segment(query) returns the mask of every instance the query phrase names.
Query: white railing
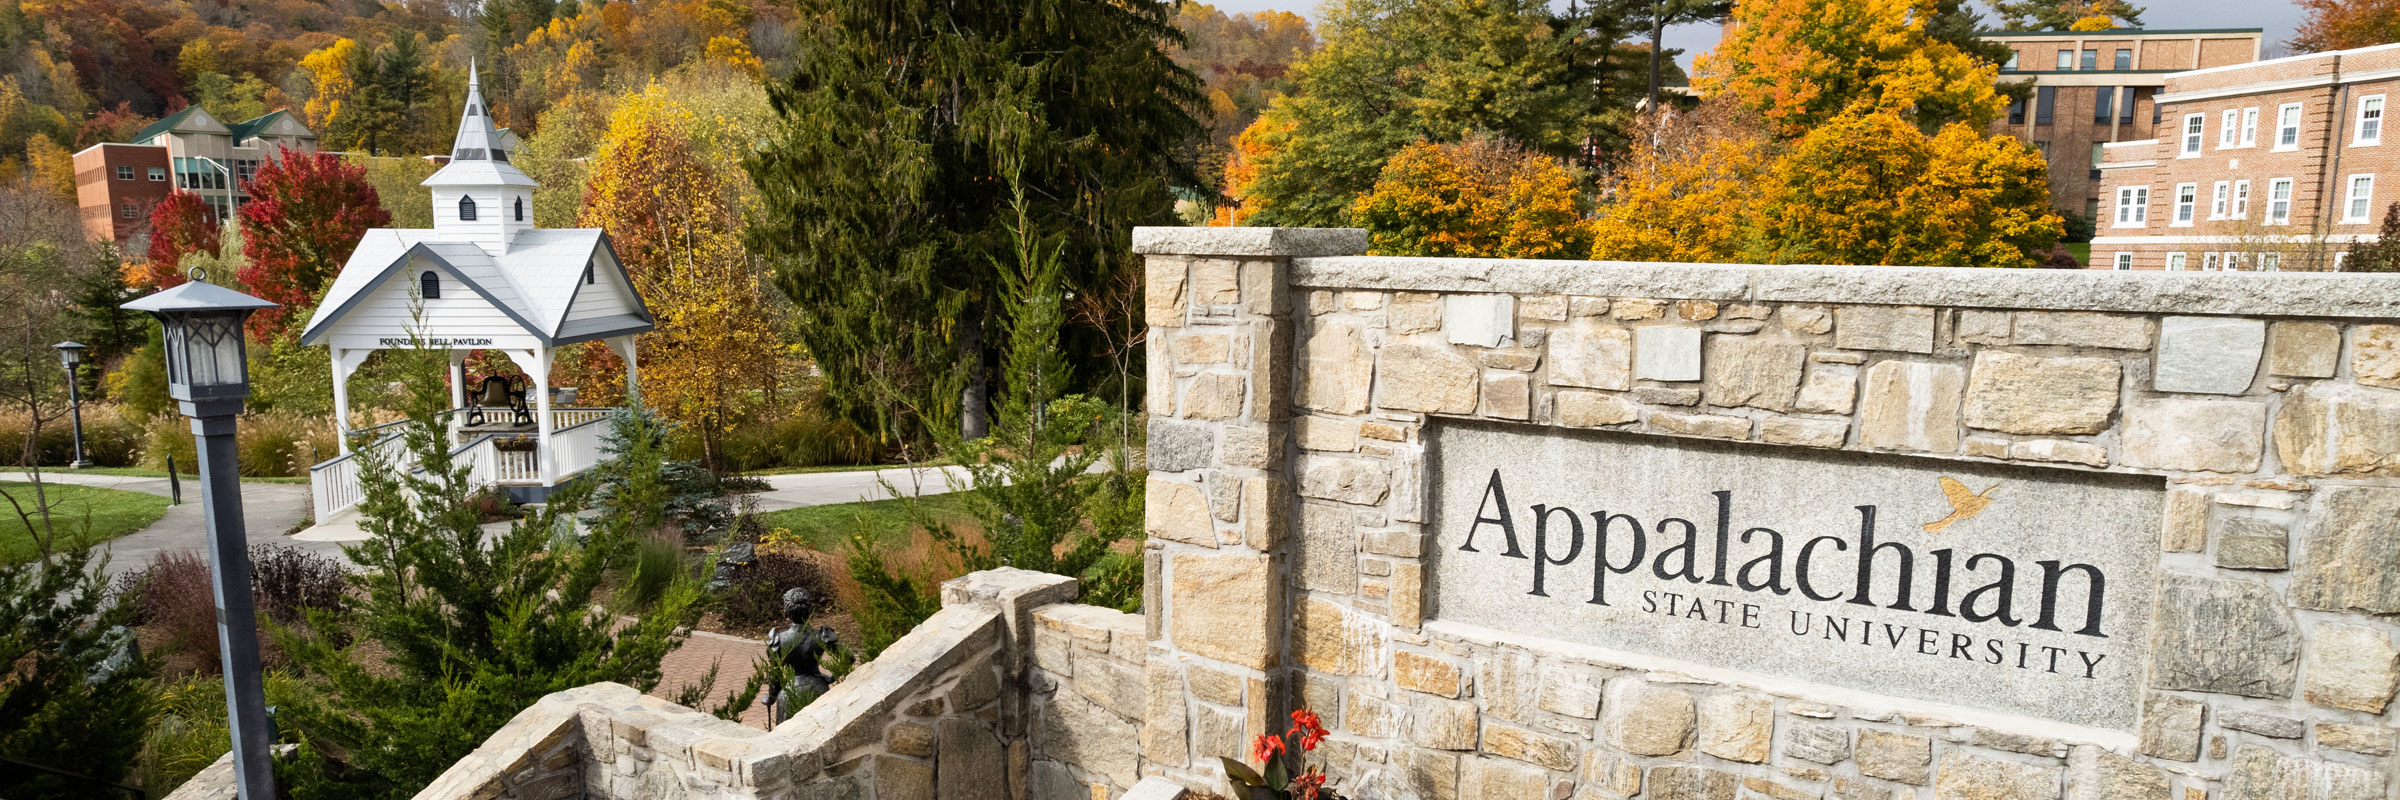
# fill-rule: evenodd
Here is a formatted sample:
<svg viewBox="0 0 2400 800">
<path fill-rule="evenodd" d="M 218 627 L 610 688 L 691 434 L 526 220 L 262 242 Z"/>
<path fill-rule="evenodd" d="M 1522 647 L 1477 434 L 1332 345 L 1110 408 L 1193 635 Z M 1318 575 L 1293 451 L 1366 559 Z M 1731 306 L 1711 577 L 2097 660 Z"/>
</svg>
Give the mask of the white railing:
<svg viewBox="0 0 2400 800">
<path fill-rule="evenodd" d="M 354 438 L 372 437 L 358 449 L 310 467 L 310 481 L 316 516 L 320 521 L 355 508 L 364 499 L 359 480 L 363 462 L 361 450 L 375 449 L 385 454 L 396 468 L 415 469 L 416 459 L 405 443 L 401 421 L 353 432 Z M 452 449 L 453 462 L 468 465 L 470 486 L 515 485 L 543 485 L 541 450 L 502 450 L 492 434 L 475 436 Z M 565 408 L 552 410 L 553 429 L 550 451 L 557 470 L 556 480 L 562 480 L 589 469 L 601 461 L 600 439 L 613 408 Z"/>
</svg>

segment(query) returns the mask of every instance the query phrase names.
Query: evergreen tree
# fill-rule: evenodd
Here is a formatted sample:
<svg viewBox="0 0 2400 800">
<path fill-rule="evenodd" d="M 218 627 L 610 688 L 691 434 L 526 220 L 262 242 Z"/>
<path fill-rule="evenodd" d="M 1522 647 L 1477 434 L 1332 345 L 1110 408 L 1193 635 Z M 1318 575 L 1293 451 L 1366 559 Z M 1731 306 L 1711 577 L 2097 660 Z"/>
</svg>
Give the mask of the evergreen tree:
<svg viewBox="0 0 2400 800">
<path fill-rule="evenodd" d="M 1991 5 L 2007 31 L 2069 30 L 2080 20 L 2095 16 L 2109 18 L 2117 27 L 2140 28 L 2143 9 L 2125 0 L 1995 0 Z"/>
<path fill-rule="evenodd" d="M 2349 272 L 2400 272 L 2400 203 L 2395 203 L 2388 207 L 2377 238 L 2373 241 L 2361 240 L 2353 242 L 2347 251 L 2341 270 Z"/>
<path fill-rule="evenodd" d="M 110 593 L 88 547 L 27 563 L 0 567 L 0 615 L 10 622 L 0 628 L 0 671 L 0 757 L 36 764 L 110 783 L 121 783 L 132 767 L 157 702 L 148 662 L 137 655 L 129 628 L 133 608 Z M 102 797 L 107 792 L 91 783 L 13 766 L 0 770 L 0 796 L 29 799 Z"/>
<path fill-rule="evenodd" d="M 358 47 L 349 71 L 356 90 L 351 102 L 354 110 L 345 110 L 342 118 L 349 121 L 351 137 L 370 155 L 383 155 L 386 151 L 405 147 L 419 107 L 433 99 L 433 84 L 422 42 L 413 34 L 396 34 L 387 46 L 371 51 Z"/>
<path fill-rule="evenodd" d="M 799 0 L 799 17 L 814 20 L 795 47 L 799 68 L 769 91 L 778 129 L 747 164 L 765 205 L 749 229 L 751 247 L 773 259 L 777 284 L 796 305 L 798 336 L 825 375 L 829 398 L 870 429 L 905 437 L 954 421 L 972 439 L 987 427 L 987 337 L 996 331 L 1001 277 L 990 265 L 1010 248 L 1008 162 L 1020 160 L 1033 232 L 1058 241 L 1063 286 L 1077 293 L 1138 266 L 1126 246 L 1131 226 L 1174 223 L 1172 187 L 1199 184 L 1179 155 L 1200 131 L 1198 81 L 1169 58 L 1164 45 L 1180 41 L 1168 3 L 1152 0 L 1008 0 L 968 5 L 918 0 L 871 3 Z M 1070 364 L 1086 361 L 1093 347 L 1087 332 L 1064 338 Z"/>
</svg>

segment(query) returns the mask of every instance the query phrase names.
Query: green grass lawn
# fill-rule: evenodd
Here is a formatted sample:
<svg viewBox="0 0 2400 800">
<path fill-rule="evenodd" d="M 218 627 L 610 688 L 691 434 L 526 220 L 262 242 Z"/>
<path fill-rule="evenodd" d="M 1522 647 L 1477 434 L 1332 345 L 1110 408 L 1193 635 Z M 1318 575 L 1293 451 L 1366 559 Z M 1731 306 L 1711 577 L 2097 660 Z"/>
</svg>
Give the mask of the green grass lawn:
<svg viewBox="0 0 2400 800">
<path fill-rule="evenodd" d="M 853 535 L 865 535 L 878 544 L 904 542 L 912 529 L 904 500 L 893 499 L 796 508 L 763 513 L 757 519 L 770 531 L 779 528 L 790 530 L 804 546 L 828 552 L 840 552 L 843 542 Z M 929 513 L 946 520 L 970 520 L 965 495 L 953 493 L 918 498 Z"/>
<path fill-rule="evenodd" d="M 161 519 L 168 505 L 167 498 L 135 492 L 47 483 L 42 488 L 52 507 L 51 523 L 60 541 L 54 548 L 105 541 L 137 531 Z M 33 560 L 40 553 L 31 529 L 10 503 L 0 499 L 0 564 L 16 564 Z M 0 481 L 0 492 L 4 492 L 27 510 L 34 508 L 33 487 L 30 483 Z"/>
<path fill-rule="evenodd" d="M 2065 248 L 2080 262 L 2088 266 L 2090 265 L 2090 256 L 2092 245 L 2088 242 L 2082 243 L 2065 243 Z"/>
</svg>

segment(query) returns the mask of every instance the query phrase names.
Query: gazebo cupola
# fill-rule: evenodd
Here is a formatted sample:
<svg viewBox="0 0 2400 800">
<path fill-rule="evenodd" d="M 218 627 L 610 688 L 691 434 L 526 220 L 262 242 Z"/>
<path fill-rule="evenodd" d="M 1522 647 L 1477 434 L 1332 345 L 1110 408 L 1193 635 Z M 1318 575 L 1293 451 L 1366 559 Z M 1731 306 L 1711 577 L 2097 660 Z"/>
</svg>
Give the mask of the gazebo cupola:
<svg viewBox="0 0 2400 800">
<path fill-rule="evenodd" d="M 516 235 L 532 228 L 532 191 L 537 183 L 511 163 L 480 91 L 478 72 L 472 65 L 465 106 L 448 164 L 421 183 L 432 190 L 434 228 L 451 241 L 469 241 L 494 254 L 505 253 Z"/>
</svg>

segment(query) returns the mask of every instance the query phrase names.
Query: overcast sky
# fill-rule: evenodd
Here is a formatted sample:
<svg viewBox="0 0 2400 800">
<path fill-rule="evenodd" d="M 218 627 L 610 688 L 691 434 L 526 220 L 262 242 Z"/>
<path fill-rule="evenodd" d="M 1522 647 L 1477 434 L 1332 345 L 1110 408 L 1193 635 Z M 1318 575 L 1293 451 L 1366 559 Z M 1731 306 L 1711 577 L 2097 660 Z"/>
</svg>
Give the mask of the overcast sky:
<svg viewBox="0 0 2400 800">
<path fill-rule="evenodd" d="M 2144 25 L 2153 28 L 2263 28 L 2266 41 L 2264 57 L 2275 57 L 2285 54 L 2282 44 L 2292 36 L 2303 15 L 2291 0 L 2136 0 L 2144 9 Z M 1689 67 L 1692 57 L 1713 47 L 1721 32 L 1718 25 L 1695 25 L 1668 29 L 1665 45 L 1685 51 L 1678 61 Z M 1314 19 L 1316 4 L 1310 0 L 1215 0 L 1211 4 L 1229 13 L 1275 9 L 1292 10 Z"/>
</svg>

